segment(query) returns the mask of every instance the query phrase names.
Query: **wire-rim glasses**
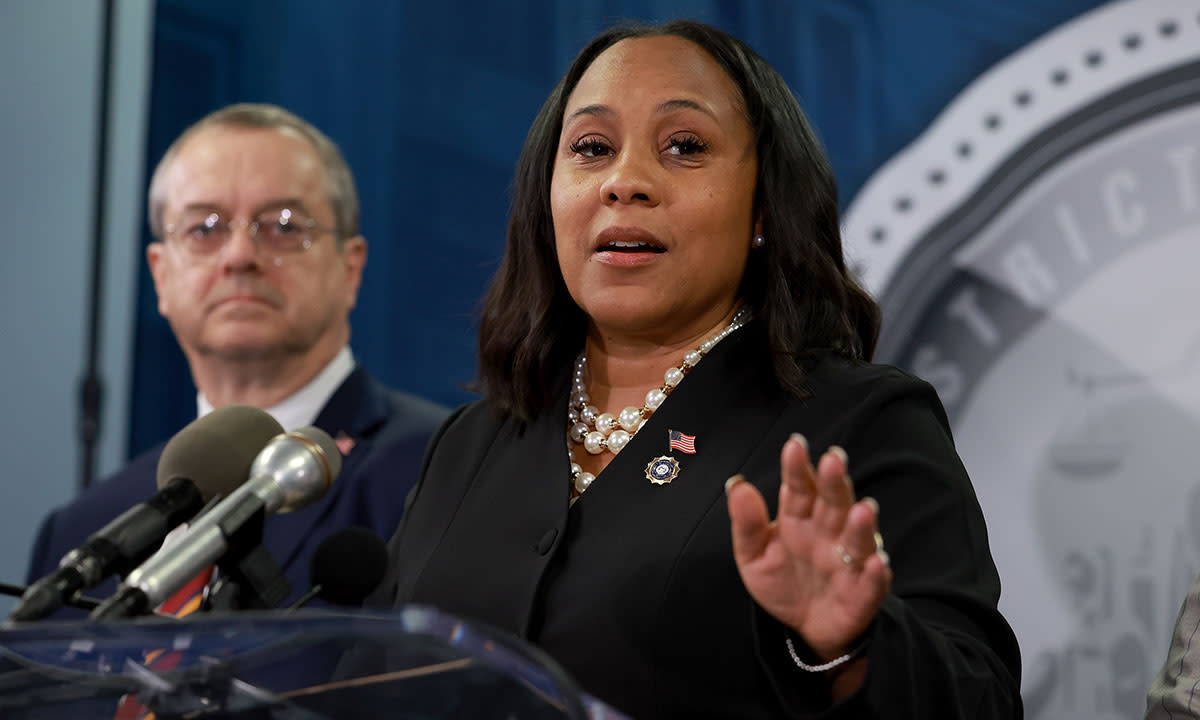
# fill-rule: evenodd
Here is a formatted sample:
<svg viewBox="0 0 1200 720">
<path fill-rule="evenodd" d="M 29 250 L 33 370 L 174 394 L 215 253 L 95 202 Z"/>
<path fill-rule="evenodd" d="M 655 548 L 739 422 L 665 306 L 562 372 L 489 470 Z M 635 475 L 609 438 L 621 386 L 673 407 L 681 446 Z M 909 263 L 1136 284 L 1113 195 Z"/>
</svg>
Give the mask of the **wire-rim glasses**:
<svg viewBox="0 0 1200 720">
<path fill-rule="evenodd" d="M 320 234 L 334 232 L 333 228 L 321 226 L 312 217 L 287 207 L 263 211 L 251 221 L 227 220 L 218 212 L 211 210 L 186 210 L 177 222 L 165 226 L 165 239 L 191 258 L 199 262 L 210 262 L 221 251 L 237 228 L 244 227 L 256 249 L 269 255 L 277 265 L 287 256 L 307 252 Z"/>
</svg>

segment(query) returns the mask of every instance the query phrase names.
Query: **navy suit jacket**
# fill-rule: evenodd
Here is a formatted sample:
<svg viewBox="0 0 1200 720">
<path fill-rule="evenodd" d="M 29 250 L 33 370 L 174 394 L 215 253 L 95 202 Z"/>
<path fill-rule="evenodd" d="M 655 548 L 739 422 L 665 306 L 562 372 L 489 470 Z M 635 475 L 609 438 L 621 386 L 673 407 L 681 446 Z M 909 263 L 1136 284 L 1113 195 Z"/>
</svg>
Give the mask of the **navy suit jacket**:
<svg viewBox="0 0 1200 720">
<path fill-rule="evenodd" d="M 322 499 L 298 511 L 266 518 L 263 543 L 285 574 L 292 590 L 284 605 L 293 601 L 310 588 L 309 563 L 314 550 L 330 533 L 353 524 L 367 527 L 386 540 L 396 528 L 408 493 L 417 479 L 428 440 L 447 414 L 445 409 L 427 400 L 387 389 L 358 366 L 331 397 L 313 424 L 334 437 L 344 434 L 355 442 L 344 458 L 341 473 Z M 63 556 L 122 512 L 156 493 L 156 470 L 162 444 L 136 458 L 126 468 L 89 489 L 68 504 L 52 512 L 42 521 L 32 553 L 28 576 L 29 583 L 53 571 Z M 115 578 L 86 593 L 103 598 L 115 591 Z M 78 616 L 80 612 L 66 609 L 58 617 Z"/>
</svg>

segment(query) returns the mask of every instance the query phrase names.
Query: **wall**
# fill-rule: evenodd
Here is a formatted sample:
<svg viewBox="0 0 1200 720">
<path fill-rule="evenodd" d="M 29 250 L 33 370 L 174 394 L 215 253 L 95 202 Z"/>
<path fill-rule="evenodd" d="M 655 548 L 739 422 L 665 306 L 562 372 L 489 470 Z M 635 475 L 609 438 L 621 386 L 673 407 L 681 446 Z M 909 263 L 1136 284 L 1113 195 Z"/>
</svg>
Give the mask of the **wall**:
<svg viewBox="0 0 1200 720">
<path fill-rule="evenodd" d="M 70 0 L 6 0 L 0 4 L 0 94 L 5 100 L 0 118 L 0 212 L 0 338 L 0 482 L 6 484 L 0 509 L 0 581 L 16 582 L 24 578 L 30 542 L 47 507 L 66 501 L 76 492 L 79 474 L 78 399 L 86 348 L 93 206 L 98 197 L 95 178 L 102 3 Z M 129 373 L 138 246 L 142 223 L 141 189 L 153 6 L 150 0 L 120 0 L 116 5 L 112 51 L 116 79 L 111 87 L 107 220 L 102 326 L 98 361 L 105 393 L 97 471 L 111 471 L 123 462 L 128 422 Z M 6 613 L 12 602 L 0 597 L 0 608 Z"/>
</svg>

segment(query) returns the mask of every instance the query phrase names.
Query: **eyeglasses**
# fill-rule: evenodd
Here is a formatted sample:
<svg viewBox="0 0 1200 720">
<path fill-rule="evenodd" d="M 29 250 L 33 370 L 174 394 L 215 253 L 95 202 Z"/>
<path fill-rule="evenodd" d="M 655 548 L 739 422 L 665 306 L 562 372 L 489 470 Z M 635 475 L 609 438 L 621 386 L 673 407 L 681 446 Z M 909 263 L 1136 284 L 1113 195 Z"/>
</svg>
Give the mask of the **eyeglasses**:
<svg viewBox="0 0 1200 720">
<path fill-rule="evenodd" d="M 278 265 L 283 256 L 303 253 L 312 247 L 315 236 L 325 233 L 334 232 L 333 228 L 323 227 L 310 217 L 288 208 L 263 212 L 252 221 L 225 220 L 217 211 L 184 212 L 179 221 L 165 226 L 165 237 L 186 254 L 199 261 L 210 261 L 226 245 L 236 228 L 244 226 L 256 250 L 270 254 Z"/>
</svg>

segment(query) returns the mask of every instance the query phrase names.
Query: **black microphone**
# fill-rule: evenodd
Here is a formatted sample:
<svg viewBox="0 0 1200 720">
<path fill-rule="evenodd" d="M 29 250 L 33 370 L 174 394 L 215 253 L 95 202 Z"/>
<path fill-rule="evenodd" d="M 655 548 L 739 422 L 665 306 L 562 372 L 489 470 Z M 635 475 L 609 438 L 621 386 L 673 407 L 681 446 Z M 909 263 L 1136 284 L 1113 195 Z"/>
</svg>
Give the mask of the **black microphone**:
<svg viewBox="0 0 1200 720">
<path fill-rule="evenodd" d="M 158 549 L 167 533 L 196 514 L 214 497 L 230 493 L 248 478 L 251 463 L 272 437 L 282 433 L 282 427 L 265 411 L 246 405 L 230 405 L 216 410 L 190 423 L 167 442 L 159 461 L 156 479 L 160 491 L 148 500 L 126 511 L 87 539 L 84 544 L 63 556 L 58 568 L 29 587 L 9 617 L 10 621 L 31 621 L 52 614 L 78 592 L 94 587 L 112 574 L 124 574 L 148 558 Z"/>
<path fill-rule="evenodd" d="M 64 600 L 63 604 L 70 607 L 86 610 L 91 610 L 98 606 L 102 601 L 98 599 L 81 595 L 75 595 Z M 20 597 L 28 590 L 28 586 L 20 585 L 16 585 L 4 582 L 0 582 L 0 595 L 16 597 Z"/>
<path fill-rule="evenodd" d="M 316 597 L 332 605 L 351 607 L 359 607 L 382 580 L 387 571 L 388 557 L 386 545 L 372 530 L 361 526 L 349 526 L 334 532 L 328 536 L 317 546 L 310 560 L 310 580 L 312 588 L 286 609 L 291 611 L 299 608 Z"/>
<path fill-rule="evenodd" d="M 315 427 L 306 427 L 272 438 L 254 460 L 246 482 L 192 522 L 183 535 L 130 572 L 116 592 L 91 613 L 89 620 L 101 620 L 142 614 L 162 603 L 205 567 L 216 562 L 235 545 L 246 540 L 243 528 L 252 526 L 264 513 L 287 512 L 301 508 L 323 496 L 341 469 L 341 454 L 328 434 Z"/>
</svg>

